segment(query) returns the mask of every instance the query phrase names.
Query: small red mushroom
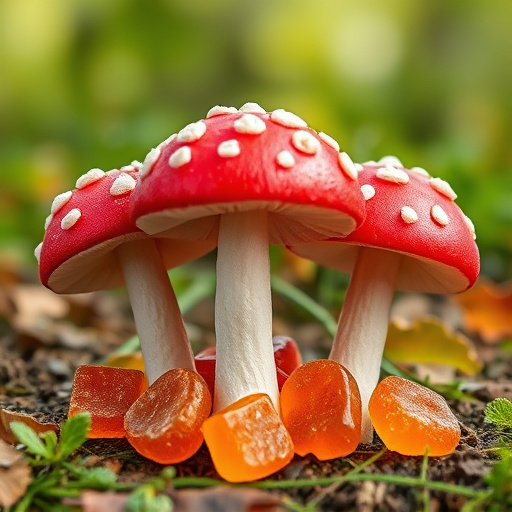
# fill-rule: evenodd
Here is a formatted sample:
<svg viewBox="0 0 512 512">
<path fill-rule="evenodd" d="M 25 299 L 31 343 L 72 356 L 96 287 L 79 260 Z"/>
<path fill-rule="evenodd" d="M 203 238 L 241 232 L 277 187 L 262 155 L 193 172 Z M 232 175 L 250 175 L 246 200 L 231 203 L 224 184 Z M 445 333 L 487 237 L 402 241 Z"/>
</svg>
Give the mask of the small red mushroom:
<svg viewBox="0 0 512 512">
<path fill-rule="evenodd" d="M 153 239 L 140 230 L 130 218 L 130 202 L 133 191 L 136 187 L 140 163 L 104 173 L 101 169 L 92 169 L 77 180 L 76 189 L 59 195 L 53 202 L 50 215 L 47 220 L 44 240 L 35 251 L 39 261 L 40 279 L 45 286 L 58 293 L 80 293 L 126 285 L 131 303 L 145 363 L 146 372 L 150 384 L 169 369 L 176 368 L 195 369 L 193 357 L 175 295 L 168 278 L 166 269 L 200 256 L 213 248 L 216 241 L 177 242 L 169 239 Z"/>
<path fill-rule="evenodd" d="M 297 244 L 290 248 L 298 254 L 326 266 L 352 275 L 330 355 L 331 359 L 338 361 L 350 371 L 359 385 L 363 409 L 363 442 L 371 442 L 373 433 L 368 411 L 368 402 L 379 378 L 380 366 L 389 320 L 389 310 L 395 289 L 406 291 L 418 291 L 430 293 L 456 293 L 464 291 L 473 285 L 479 275 L 479 257 L 473 224 L 455 203 L 456 195 L 448 183 L 438 178 L 431 178 L 424 169 L 416 167 L 405 169 L 396 157 L 387 157 L 378 162 L 369 162 L 360 169 L 359 180 L 366 202 L 366 219 L 362 226 L 342 240 L 308 244 Z"/>
<path fill-rule="evenodd" d="M 153 235 L 201 239 L 218 229 L 217 286 L 215 309 L 217 360 L 214 409 L 218 411 L 246 396 L 267 393 L 278 410 L 279 406 L 278 391 L 272 345 L 272 316 L 268 244 L 290 244 L 320 240 L 333 236 L 346 236 L 360 224 L 364 216 L 364 200 L 359 188 L 354 164 L 333 139 L 312 129 L 298 116 L 281 109 L 268 113 L 257 104 L 250 103 L 237 110 L 231 107 L 213 107 L 205 119 L 190 124 L 153 151 L 154 164 L 141 173 L 141 184 L 134 193 L 133 212 L 138 226 Z"/>
</svg>

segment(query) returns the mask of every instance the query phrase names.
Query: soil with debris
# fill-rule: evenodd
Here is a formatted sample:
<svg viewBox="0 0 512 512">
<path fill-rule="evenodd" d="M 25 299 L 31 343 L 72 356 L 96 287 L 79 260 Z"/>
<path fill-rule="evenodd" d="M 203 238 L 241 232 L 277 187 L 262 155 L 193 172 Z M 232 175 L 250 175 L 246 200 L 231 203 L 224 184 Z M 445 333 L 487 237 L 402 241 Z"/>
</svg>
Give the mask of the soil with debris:
<svg viewBox="0 0 512 512">
<path fill-rule="evenodd" d="M 40 421 L 61 423 L 66 417 L 74 370 L 80 365 L 99 362 L 135 332 L 127 299 L 122 293 L 102 293 L 79 296 L 57 296 L 30 280 L 6 279 L 0 282 L 0 412 L 26 413 Z M 486 450 L 496 445 L 497 437 L 492 425 L 484 423 L 484 410 L 486 403 L 496 397 L 512 398 L 512 380 L 510 360 L 496 349 L 476 343 L 486 365 L 471 393 L 473 400 L 451 401 L 450 405 L 461 423 L 462 439 L 456 451 L 450 456 L 430 459 L 427 473 L 428 479 L 483 489 L 483 479 L 492 463 L 492 453 Z M 415 511 L 421 506 L 421 492 L 412 488 L 401 488 L 382 483 L 367 481 L 324 487 L 302 487 L 297 489 L 268 491 L 279 498 L 288 497 L 301 505 L 316 499 L 320 510 L 373 511 Z M 163 467 L 137 455 L 125 440 L 88 440 L 80 452 L 88 466 L 105 466 L 115 471 L 121 481 L 142 482 L 159 473 Z M 313 457 L 296 457 L 285 469 L 274 475 L 271 479 L 301 479 L 341 475 L 384 447 L 376 436 L 373 445 L 362 448 L 348 458 L 322 462 Z M 321 356 L 330 341 L 315 324 L 293 325 L 277 316 L 274 327 L 278 334 L 291 334 L 300 342 L 308 358 Z M 187 315 L 189 333 L 196 349 L 203 348 L 214 341 L 212 303 L 206 300 Z M 401 456 L 393 452 L 389 452 L 363 471 L 415 477 L 420 474 L 422 458 Z M 187 462 L 175 466 L 178 476 L 188 475 L 217 477 L 205 446 Z M 459 510 L 466 500 L 458 495 L 430 492 L 430 510 Z M 201 510 L 219 510 L 213 497 L 210 509 L 203 503 Z M 264 510 L 286 510 L 275 503 Z M 245 502 L 238 510 L 252 510 Z M 284 309 L 277 299 L 276 310 Z"/>
</svg>

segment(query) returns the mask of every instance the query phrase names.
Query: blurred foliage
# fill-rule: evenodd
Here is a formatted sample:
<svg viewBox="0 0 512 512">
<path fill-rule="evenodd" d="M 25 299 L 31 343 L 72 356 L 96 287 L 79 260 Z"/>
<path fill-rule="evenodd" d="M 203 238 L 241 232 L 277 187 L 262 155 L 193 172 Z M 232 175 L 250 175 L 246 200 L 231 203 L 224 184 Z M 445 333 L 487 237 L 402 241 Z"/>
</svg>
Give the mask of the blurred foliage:
<svg viewBox="0 0 512 512">
<path fill-rule="evenodd" d="M 475 222 L 484 273 L 496 279 L 512 278 L 509 262 L 512 251 L 512 53 L 510 43 L 511 0 L 431 0 L 427 2 L 416 0 L 220 0 L 154 1 L 118 0 L 1 0 L 0 5 L 0 258 L 35 263 L 31 253 L 43 234 L 43 223 L 54 195 L 74 187 L 76 178 L 94 166 L 106 170 L 142 159 L 153 146 L 189 122 L 201 118 L 214 104 L 238 105 L 255 100 L 267 109 L 284 108 L 303 116 L 313 128 L 332 134 L 358 162 L 396 153 L 407 166 L 419 165 L 450 182 L 459 195 L 458 203 Z"/>
</svg>

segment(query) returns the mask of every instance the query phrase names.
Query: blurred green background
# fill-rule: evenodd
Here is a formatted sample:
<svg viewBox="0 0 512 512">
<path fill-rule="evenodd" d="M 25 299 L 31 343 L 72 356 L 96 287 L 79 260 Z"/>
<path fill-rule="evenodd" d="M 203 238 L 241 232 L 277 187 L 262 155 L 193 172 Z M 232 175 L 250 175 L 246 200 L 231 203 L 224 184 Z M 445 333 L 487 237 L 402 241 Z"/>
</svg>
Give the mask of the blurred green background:
<svg viewBox="0 0 512 512">
<path fill-rule="evenodd" d="M 184 125 L 203 117 L 215 104 L 240 106 L 247 101 L 258 101 L 265 109 L 286 108 L 305 118 L 313 128 L 331 134 L 357 162 L 376 158 L 395 153 L 408 166 L 420 166 L 450 182 L 459 196 L 458 202 L 476 226 L 484 273 L 497 279 L 511 278 L 512 227 L 512 0 L 186 0 L 0 0 L 0 262 L 34 265 L 33 249 L 43 236 L 43 224 L 54 196 L 73 187 L 78 176 L 95 166 L 107 170 L 144 158 L 148 150 Z"/>
</svg>

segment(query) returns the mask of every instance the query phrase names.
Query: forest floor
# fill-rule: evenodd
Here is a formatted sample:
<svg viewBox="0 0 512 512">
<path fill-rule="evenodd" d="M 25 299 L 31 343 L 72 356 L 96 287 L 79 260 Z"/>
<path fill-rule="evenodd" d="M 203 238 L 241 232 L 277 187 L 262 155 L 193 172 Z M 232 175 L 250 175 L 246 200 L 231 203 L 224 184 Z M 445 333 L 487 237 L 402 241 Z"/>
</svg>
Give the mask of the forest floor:
<svg viewBox="0 0 512 512">
<path fill-rule="evenodd" d="M 457 487 L 478 491 L 487 489 L 486 476 L 497 461 L 496 448 L 499 436 L 495 426 L 484 421 L 485 404 L 498 397 L 512 399 L 512 356 L 498 344 L 485 344 L 475 337 L 473 343 L 484 369 L 475 377 L 465 378 L 465 396 L 460 399 L 449 399 L 449 404 L 460 422 L 462 437 L 456 451 L 448 456 L 436 458 L 408 457 L 386 450 L 376 434 L 373 444 L 362 446 L 349 457 L 321 462 L 312 456 L 296 457 L 286 468 L 269 478 L 260 487 L 215 485 L 199 489 L 169 490 L 177 511 L 299 510 L 372 511 L 461 510 L 471 497 L 457 491 Z M 79 296 L 57 296 L 33 282 L 31 277 L 3 275 L 0 290 L 0 438 L 12 443 L 5 425 L 13 415 L 26 414 L 40 422 L 60 425 L 66 418 L 74 372 L 79 365 L 101 362 L 134 333 L 129 306 L 123 294 L 102 293 Z M 124 439 L 116 440 L 88 440 L 79 450 L 77 456 L 86 467 L 106 467 L 115 472 L 120 482 L 145 482 L 161 473 L 162 466 L 139 456 Z M 286 306 L 277 298 L 274 330 L 279 334 L 288 334 L 299 340 L 307 359 L 322 356 L 330 339 L 319 326 L 312 322 L 293 323 L 284 312 Z M 187 313 L 187 328 L 197 350 L 214 343 L 212 301 L 207 299 Z M 192 476 L 218 478 L 204 445 L 196 455 L 184 463 L 175 465 L 176 477 Z M 123 495 L 116 500 L 110 493 L 111 500 L 87 502 L 85 495 L 68 503 L 84 510 L 113 512 L 123 509 Z M 340 477 L 355 469 L 365 477 L 344 480 Z M 289 481 L 311 480 L 311 484 L 292 486 Z M 454 485 L 453 492 L 447 492 L 443 484 Z"/>
</svg>

